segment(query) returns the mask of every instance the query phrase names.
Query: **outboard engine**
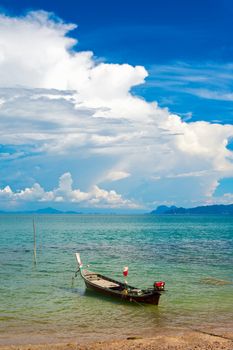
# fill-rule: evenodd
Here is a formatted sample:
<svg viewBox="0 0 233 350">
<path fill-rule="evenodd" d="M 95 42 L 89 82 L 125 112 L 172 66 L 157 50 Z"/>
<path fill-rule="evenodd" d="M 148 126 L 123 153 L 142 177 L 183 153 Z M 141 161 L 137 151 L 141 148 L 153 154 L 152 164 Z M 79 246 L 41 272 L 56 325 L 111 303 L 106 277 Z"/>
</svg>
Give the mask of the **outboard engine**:
<svg viewBox="0 0 233 350">
<path fill-rule="evenodd" d="M 159 282 L 154 282 L 154 289 L 156 290 L 163 291 L 165 287 L 165 282 L 163 281 L 157 281 Z"/>
</svg>

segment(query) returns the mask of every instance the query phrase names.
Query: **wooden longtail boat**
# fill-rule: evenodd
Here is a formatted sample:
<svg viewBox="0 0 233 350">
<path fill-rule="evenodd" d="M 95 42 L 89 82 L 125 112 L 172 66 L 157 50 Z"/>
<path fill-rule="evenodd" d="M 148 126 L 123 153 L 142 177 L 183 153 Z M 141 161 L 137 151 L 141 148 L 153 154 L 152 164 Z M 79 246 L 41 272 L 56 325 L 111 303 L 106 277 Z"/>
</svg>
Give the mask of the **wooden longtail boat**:
<svg viewBox="0 0 233 350">
<path fill-rule="evenodd" d="M 76 252 L 76 257 L 80 274 L 84 281 L 87 288 L 103 294 L 118 298 L 132 302 L 139 303 L 144 303 L 158 305 L 162 290 L 164 291 L 165 282 L 160 281 L 154 283 L 153 288 L 143 289 L 136 288 L 125 283 L 117 281 L 111 278 L 104 276 L 101 274 L 84 269 L 83 265 L 80 258 L 80 254 Z"/>
</svg>

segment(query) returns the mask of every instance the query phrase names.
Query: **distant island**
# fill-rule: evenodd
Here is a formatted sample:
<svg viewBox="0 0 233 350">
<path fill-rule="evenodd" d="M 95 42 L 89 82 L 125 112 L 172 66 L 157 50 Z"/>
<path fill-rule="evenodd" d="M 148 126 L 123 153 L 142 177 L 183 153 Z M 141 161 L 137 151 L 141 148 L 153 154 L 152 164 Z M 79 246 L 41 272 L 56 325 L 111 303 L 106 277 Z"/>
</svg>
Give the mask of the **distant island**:
<svg viewBox="0 0 233 350">
<path fill-rule="evenodd" d="M 159 206 L 154 210 L 150 213 L 153 214 L 159 215 L 164 214 L 168 214 L 172 215 L 173 214 L 192 215 L 196 214 L 197 215 L 203 214 L 204 215 L 208 214 L 217 215 L 233 215 L 233 204 L 229 204 L 231 205 L 214 205 L 200 206 L 192 208 L 187 208 L 172 206 L 164 206 L 166 205 Z"/>
<path fill-rule="evenodd" d="M 55 209 L 51 207 L 49 207 L 47 208 L 40 209 L 33 211 L 0 211 L 0 214 L 81 214 L 81 212 L 69 211 L 63 211 Z"/>
</svg>

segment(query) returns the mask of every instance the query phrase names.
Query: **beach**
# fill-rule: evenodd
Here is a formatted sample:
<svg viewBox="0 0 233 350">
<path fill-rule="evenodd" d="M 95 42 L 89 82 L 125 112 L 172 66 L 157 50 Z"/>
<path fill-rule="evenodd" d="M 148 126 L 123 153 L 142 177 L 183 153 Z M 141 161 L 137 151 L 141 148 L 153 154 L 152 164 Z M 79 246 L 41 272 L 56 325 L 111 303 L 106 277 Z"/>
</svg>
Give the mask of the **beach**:
<svg viewBox="0 0 233 350">
<path fill-rule="evenodd" d="M 15 345 L 0 346 L 0 350 L 127 350 L 131 349 L 140 350 L 185 350 L 233 350 L 233 331 L 220 334 L 216 334 L 192 330 L 178 329 L 177 332 L 172 332 L 167 335 L 158 335 L 154 337 L 129 337 L 125 339 L 121 339 L 117 340 L 80 343 L 78 338 L 70 342 L 58 343 Z"/>
</svg>

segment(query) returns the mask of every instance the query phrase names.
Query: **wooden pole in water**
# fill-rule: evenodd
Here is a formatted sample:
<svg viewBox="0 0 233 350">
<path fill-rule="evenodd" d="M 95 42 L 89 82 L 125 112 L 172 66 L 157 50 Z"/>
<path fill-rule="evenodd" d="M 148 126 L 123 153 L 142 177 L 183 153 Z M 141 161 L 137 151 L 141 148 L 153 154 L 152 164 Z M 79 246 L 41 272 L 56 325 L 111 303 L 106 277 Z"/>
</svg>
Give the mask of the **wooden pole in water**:
<svg viewBox="0 0 233 350">
<path fill-rule="evenodd" d="M 37 264 L 36 253 L 36 230 L 34 216 L 33 219 L 33 225 L 34 239 L 34 264 L 36 265 Z"/>
</svg>

